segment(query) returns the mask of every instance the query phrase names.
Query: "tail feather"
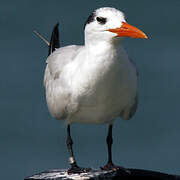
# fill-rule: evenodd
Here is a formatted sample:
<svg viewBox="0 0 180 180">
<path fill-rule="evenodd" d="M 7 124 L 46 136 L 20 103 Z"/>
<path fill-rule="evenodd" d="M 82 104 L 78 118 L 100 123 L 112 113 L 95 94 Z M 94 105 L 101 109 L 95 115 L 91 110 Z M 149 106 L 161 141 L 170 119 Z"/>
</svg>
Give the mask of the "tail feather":
<svg viewBox="0 0 180 180">
<path fill-rule="evenodd" d="M 51 36 L 51 38 L 49 46 L 49 50 L 48 55 L 49 55 L 58 48 L 60 47 L 59 36 L 59 30 L 58 29 L 59 23 L 58 23 L 54 26 Z"/>
</svg>

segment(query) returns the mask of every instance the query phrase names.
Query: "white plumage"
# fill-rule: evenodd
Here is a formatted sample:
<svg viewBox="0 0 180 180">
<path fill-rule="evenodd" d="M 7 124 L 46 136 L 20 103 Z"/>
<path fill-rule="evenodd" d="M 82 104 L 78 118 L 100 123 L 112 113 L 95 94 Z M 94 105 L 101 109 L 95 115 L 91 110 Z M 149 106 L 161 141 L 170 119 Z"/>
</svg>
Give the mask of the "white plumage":
<svg viewBox="0 0 180 180">
<path fill-rule="evenodd" d="M 138 99 L 138 79 L 135 65 L 130 60 L 122 45 L 122 37 L 127 36 L 137 38 L 146 38 L 148 37 L 141 31 L 125 22 L 124 14 L 120 11 L 113 8 L 101 8 L 94 11 L 89 17 L 85 24 L 85 46 L 72 45 L 56 49 L 54 48 L 59 47 L 58 34 L 58 29 L 55 27 L 52 34 L 49 49 L 49 55 L 45 72 L 44 81 L 46 92 L 46 97 L 49 110 L 53 117 L 60 120 L 66 120 L 67 124 L 67 146 L 71 157 L 69 158 L 71 167 L 68 171 L 68 173 L 77 173 L 86 172 L 91 169 L 81 168 L 77 165 L 72 148 L 73 143 L 70 131 L 70 124 L 75 122 L 86 123 L 105 123 L 109 124 L 108 134 L 106 139 L 108 148 L 108 163 L 101 169 L 110 170 L 114 169 L 122 171 L 129 174 L 130 173 L 127 169 L 114 165 L 112 161 L 112 152 L 111 148 L 113 140 L 112 137 L 112 132 L 113 122 L 117 117 L 121 117 L 123 119 L 130 119 L 134 114 L 136 112 Z"/>
<path fill-rule="evenodd" d="M 112 8 L 102 8 L 95 11 L 94 13 L 96 17 L 106 17 L 107 22 L 103 25 L 95 21 L 86 24 L 85 31 L 85 46 L 79 46 L 73 45 L 60 48 L 53 52 L 47 59 L 47 66 L 45 72 L 44 82 L 46 90 L 46 97 L 49 110 L 52 116 L 57 119 L 63 119 L 67 121 L 67 123 L 77 122 L 86 123 L 112 123 L 115 118 L 120 116 L 123 119 L 128 119 L 133 115 L 136 110 L 137 104 L 137 91 L 138 87 L 137 82 L 137 73 L 134 64 L 132 64 L 122 46 L 122 39 L 115 37 L 118 35 L 106 30 L 120 27 L 125 20 L 122 12 Z"/>
</svg>

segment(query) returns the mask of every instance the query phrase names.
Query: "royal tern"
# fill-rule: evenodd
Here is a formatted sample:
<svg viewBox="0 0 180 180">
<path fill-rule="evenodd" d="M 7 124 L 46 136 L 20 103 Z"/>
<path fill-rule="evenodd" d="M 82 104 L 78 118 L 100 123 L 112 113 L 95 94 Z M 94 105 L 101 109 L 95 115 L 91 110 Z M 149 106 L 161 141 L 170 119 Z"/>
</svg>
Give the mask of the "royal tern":
<svg viewBox="0 0 180 180">
<path fill-rule="evenodd" d="M 68 172 L 71 173 L 75 172 L 76 173 L 85 172 L 90 169 L 84 168 L 80 168 L 77 164 L 74 156 L 72 147 L 73 143 L 70 132 L 70 125 L 75 122 L 84 123 L 94 123 L 107 124 L 109 125 L 108 134 L 106 140 L 108 148 L 108 162 L 102 169 L 108 170 L 111 169 L 121 169 L 120 166 L 115 166 L 112 161 L 111 147 L 113 142 L 112 135 L 112 129 L 114 120 L 118 117 L 125 120 L 130 119 L 136 112 L 138 101 L 138 77 L 136 67 L 129 58 L 122 46 L 122 37 L 143 38 L 148 38 L 142 31 L 126 22 L 124 13 L 114 8 L 105 7 L 94 10 L 87 20 L 84 27 L 85 39 L 85 43 L 83 46 L 73 45 L 59 48 L 58 33 L 58 25 L 56 25 L 53 31 L 49 47 L 49 55 L 47 59 L 47 64 L 44 77 L 44 83 L 46 94 L 47 105 L 51 115 L 56 119 L 61 120 L 65 120 L 67 124 L 67 145 L 70 155 L 69 161 L 71 166 Z"/>
</svg>

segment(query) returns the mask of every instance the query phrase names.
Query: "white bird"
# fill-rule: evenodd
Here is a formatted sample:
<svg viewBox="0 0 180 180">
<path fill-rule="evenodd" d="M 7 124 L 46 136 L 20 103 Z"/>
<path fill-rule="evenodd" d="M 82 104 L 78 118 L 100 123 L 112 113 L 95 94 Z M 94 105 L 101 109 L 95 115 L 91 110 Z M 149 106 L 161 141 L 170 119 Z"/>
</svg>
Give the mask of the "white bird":
<svg viewBox="0 0 180 180">
<path fill-rule="evenodd" d="M 78 173 L 90 170 L 86 168 L 80 168 L 77 164 L 73 153 L 72 146 L 73 142 L 70 133 L 70 125 L 75 122 L 82 123 L 89 123 L 108 124 L 109 126 L 107 138 L 108 152 L 108 163 L 102 168 L 106 170 L 113 169 L 123 169 L 119 166 L 115 166 L 112 161 L 112 155 L 111 151 L 112 141 L 112 128 L 114 120 L 118 117 L 125 120 L 130 119 L 136 112 L 138 101 L 138 80 L 136 67 L 129 58 L 122 46 L 122 37 L 144 38 L 148 38 L 144 33 L 135 27 L 130 25 L 126 22 L 124 13 L 114 8 L 105 7 L 96 10 L 90 15 L 85 24 L 85 43 L 83 46 L 73 45 L 59 48 L 58 33 L 58 26 L 55 27 L 52 36 L 50 44 L 49 53 L 50 54 L 47 59 L 47 64 L 44 77 L 44 84 L 46 92 L 46 98 L 49 111 L 54 118 L 60 120 L 65 120 L 67 123 L 67 145 L 70 155 L 69 159 L 71 167 L 68 172 L 71 173 Z"/>
</svg>

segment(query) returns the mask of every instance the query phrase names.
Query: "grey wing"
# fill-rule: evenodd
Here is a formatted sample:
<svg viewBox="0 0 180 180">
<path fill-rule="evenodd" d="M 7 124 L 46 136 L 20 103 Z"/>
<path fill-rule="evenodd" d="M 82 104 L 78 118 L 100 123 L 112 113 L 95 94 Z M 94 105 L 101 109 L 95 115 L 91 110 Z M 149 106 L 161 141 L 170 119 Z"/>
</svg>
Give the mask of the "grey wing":
<svg viewBox="0 0 180 180">
<path fill-rule="evenodd" d="M 60 74 L 62 71 L 65 65 L 66 65 L 72 61 L 73 61 L 75 57 L 78 52 L 82 47 L 83 46 L 79 46 L 73 45 L 72 46 L 68 46 L 61 48 L 60 48 L 56 50 L 47 58 L 46 62 L 47 64 L 46 69 L 49 69 L 45 71 L 44 81 L 44 85 L 46 85 L 47 78 L 46 75 L 46 71 L 49 71 L 51 78 L 55 79 L 59 78 Z"/>
<path fill-rule="evenodd" d="M 132 118 L 137 110 L 138 104 L 138 87 L 137 90 L 136 95 L 134 100 L 134 104 L 131 106 L 129 115 L 129 119 Z M 132 63 L 136 71 L 137 81 L 138 84 L 138 78 L 139 74 L 137 69 L 136 66 L 135 62 L 130 58 L 129 59 L 131 63 L 131 65 Z"/>
<path fill-rule="evenodd" d="M 138 95 L 137 93 L 134 100 L 134 104 L 131 106 L 129 115 L 129 119 L 133 117 L 136 112 L 138 105 Z"/>
<path fill-rule="evenodd" d="M 136 75 L 138 79 L 139 73 L 136 67 L 136 63 L 130 58 L 128 58 L 131 63 L 134 67 L 136 71 Z"/>
<path fill-rule="evenodd" d="M 48 107 L 49 110 L 52 116 L 57 119 L 65 119 L 67 115 L 67 107 L 70 97 L 69 91 L 67 90 L 66 83 L 62 78 L 61 73 L 67 64 L 68 64 L 74 60 L 78 52 L 81 48 L 81 46 L 77 46 L 73 45 L 74 46 L 69 46 L 57 49 L 47 58 L 47 64 L 44 77 L 44 84 L 46 92 L 46 99 Z"/>
<path fill-rule="evenodd" d="M 131 119 L 134 115 L 137 109 L 138 105 L 138 96 L 137 93 L 134 99 L 134 104 L 133 102 L 132 106 L 129 107 L 122 110 L 120 114 L 120 117 L 125 120 L 127 120 Z"/>
<path fill-rule="evenodd" d="M 130 110 L 129 119 L 133 117 L 137 109 L 138 105 L 138 89 L 137 87 L 137 92 L 134 100 L 134 104 L 131 106 Z M 139 74 L 137 69 L 136 66 L 135 62 L 130 58 L 129 59 L 131 63 L 131 65 L 132 63 L 136 71 L 137 81 L 138 84 L 138 78 Z"/>
<path fill-rule="evenodd" d="M 138 87 L 137 90 L 135 98 L 134 96 L 134 101 L 130 107 L 126 108 L 120 113 L 120 117 L 126 120 L 128 120 L 132 118 L 136 112 L 137 111 L 138 103 Z M 138 82 L 138 78 L 139 74 L 137 70 L 135 62 L 130 58 L 129 59 L 129 60 L 133 66 L 136 72 L 137 84 Z"/>
</svg>

